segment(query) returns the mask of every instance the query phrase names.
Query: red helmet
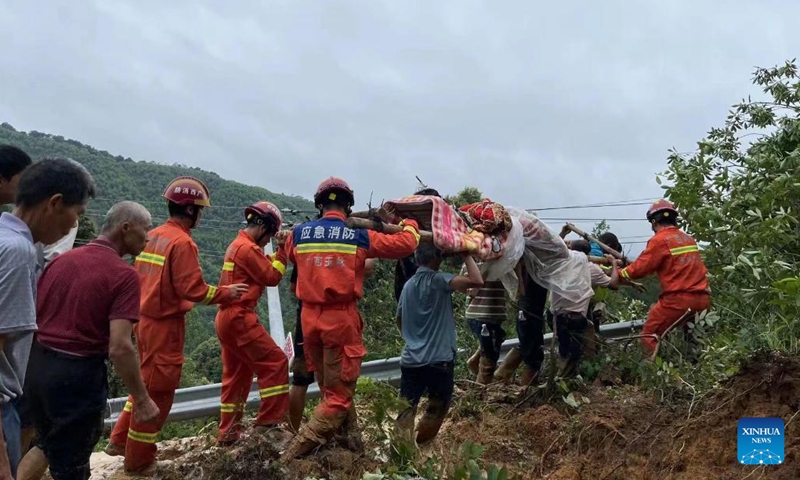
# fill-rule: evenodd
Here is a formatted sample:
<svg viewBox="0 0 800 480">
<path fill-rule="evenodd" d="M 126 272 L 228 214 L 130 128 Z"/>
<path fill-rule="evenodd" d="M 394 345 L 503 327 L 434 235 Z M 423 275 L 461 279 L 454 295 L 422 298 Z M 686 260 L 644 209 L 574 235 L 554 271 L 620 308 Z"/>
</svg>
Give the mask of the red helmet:
<svg viewBox="0 0 800 480">
<path fill-rule="evenodd" d="M 181 176 L 170 182 L 162 195 L 168 201 L 176 204 L 185 206 L 194 205 L 206 207 L 210 207 L 210 194 L 208 189 L 203 182 L 193 177 L 187 176 Z"/>
<path fill-rule="evenodd" d="M 335 177 L 331 177 L 321 182 L 314 196 L 314 201 L 317 206 L 321 205 L 324 200 L 334 200 L 337 198 L 337 194 L 341 192 L 345 194 L 347 198 L 348 206 L 354 206 L 354 193 L 345 180 Z"/>
<path fill-rule="evenodd" d="M 271 218 L 275 223 L 277 229 L 280 229 L 282 225 L 282 216 L 277 206 L 270 202 L 264 201 L 259 201 L 245 208 L 244 213 L 245 219 L 248 221 L 255 217 L 263 219 Z"/>
<path fill-rule="evenodd" d="M 647 213 L 647 220 L 651 221 L 660 213 L 664 213 L 665 217 L 671 214 L 677 216 L 678 212 L 677 211 L 672 203 L 664 199 L 659 199 L 651 205 Z"/>
</svg>

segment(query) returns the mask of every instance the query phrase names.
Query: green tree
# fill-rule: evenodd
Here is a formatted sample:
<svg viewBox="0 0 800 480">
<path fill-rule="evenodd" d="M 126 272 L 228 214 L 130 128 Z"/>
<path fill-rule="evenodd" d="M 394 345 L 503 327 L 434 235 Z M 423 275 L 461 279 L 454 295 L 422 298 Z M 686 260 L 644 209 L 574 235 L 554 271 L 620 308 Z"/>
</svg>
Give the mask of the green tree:
<svg viewBox="0 0 800 480">
<path fill-rule="evenodd" d="M 596 223 L 594 227 L 591 232 L 591 235 L 598 237 L 604 233 L 610 232 L 610 227 L 605 219 L 600 221 L 600 222 Z"/>
<path fill-rule="evenodd" d="M 724 318 L 718 334 L 729 344 L 745 346 L 749 349 L 763 347 L 797 351 L 800 325 L 797 321 L 800 304 L 800 229 L 798 223 L 800 203 L 800 80 L 794 59 L 781 66 L 756 69 L 753 83 L 761 88 L 767 98 L 757 101 L 748 99 L 732 108 L 723 127 L 712 129 L 692 154 L 670 153 L 668 170 L 658 178 L 670 185 L 664 187 L 667 197 L 676 203 L 682 215 L 684 227 L 700 241 L 710 274 L 714 307 Z"/>
<path fill-rule="evenodd" d="M 455 195 L 448 195 L 444 197 L 446 201 L 459 207 L 470 204 L 480 202 L 484 196 L 478 188 L 469 186 L 464 188 Z"/>
<path fill-rule="evenodd" d="M 198 373 L 212 382 L 216 383 L 221 382 L 222 378 L 221 346 L 217 336 L 212 336 L 199 345 L 192 353 L 190 357 L 191 361 L 193 362 Z"/>
</svg>

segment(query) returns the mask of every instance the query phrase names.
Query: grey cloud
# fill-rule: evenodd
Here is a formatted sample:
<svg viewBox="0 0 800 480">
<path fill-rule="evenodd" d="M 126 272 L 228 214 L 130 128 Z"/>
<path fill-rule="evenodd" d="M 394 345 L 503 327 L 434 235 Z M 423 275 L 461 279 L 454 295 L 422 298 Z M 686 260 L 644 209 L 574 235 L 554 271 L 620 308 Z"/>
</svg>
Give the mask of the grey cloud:
<svg viewBox="0 0 800 480">
<path fill-rule="evenodd" d="M 654 173 L 664 169 L 667 148 L 691 149 L 709 128 L 721 123 L 729 105 L 754 91 L 748 80 L 755 65 L 770 65 L 794 56 L 800 44 L 792 25 L 800 6 L 792 2 L 772 2 L 769 8 L 750 2 L 588 2 L 536 5 L 526 2 L 443 1 L 439 2 L 354 1 L 332 2 L 132 2 L 54 3 L 40 0 L 0 5 L 0 27 L 12 41 L 3 44 L 2 117 L 17 127 L 61 134 L 134 159 L 185 163 L 215 170 L 225 177 L 283 192 L 308 196 L 326 173 L 350 178 L 362 203 L 373 190 L 376 199 L 397 197 L 415 188 L 414 174 L 447 193 L 474 184 L 495 200 L 524 207 L 562 205 L 659 196 Z M 640 217 L 642 207 L 556 212 L 569 217 Z M 646 222 L 611 223 L 621 236 L 648 234 Z"/>
</svg>

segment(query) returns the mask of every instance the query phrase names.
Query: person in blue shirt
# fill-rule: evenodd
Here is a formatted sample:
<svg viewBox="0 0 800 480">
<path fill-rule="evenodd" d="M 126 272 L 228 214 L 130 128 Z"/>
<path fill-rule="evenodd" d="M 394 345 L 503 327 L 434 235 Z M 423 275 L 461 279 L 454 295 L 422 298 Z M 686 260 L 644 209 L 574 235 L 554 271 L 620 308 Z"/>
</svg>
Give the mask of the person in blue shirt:
<svg viewBox="0 0 800 480">
<path fill-rule="evenodd" d="M 465 293 L 468 289 L 481 287 L 483 282 L 479 269 L 472 257 L 465 254 L 463 258 L 467 269 L 467 275 L 456 275 L 438 271 L 443 255 L 432 243 L 421 243 L 415 252 L 415 259 L 419 267 L 415 273 L 404 285 L 398 302 L 397 323 L 405 343 L 401 358 L 401 396 L 409 402 L 410 406 L 398 416 L 397 425 L 402 434 L 410 439 L 413 435 L 416 410 L 423 395 L 427 392 L 428 400 L 427 408 L 417 427 L 416 443 L 421 444 L 435 438 L 448 410 L 452 398 L 454 381 L 454 365 L 456 350 L 456 333 L 452 297 L 454 291 Z"/>
</svg>

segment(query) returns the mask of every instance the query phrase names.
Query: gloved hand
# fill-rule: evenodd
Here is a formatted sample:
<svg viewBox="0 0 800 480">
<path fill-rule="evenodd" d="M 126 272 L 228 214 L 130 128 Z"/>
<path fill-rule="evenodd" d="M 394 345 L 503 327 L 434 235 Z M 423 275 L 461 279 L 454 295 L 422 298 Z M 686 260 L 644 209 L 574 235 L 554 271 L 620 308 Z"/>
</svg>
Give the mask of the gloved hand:
<svg viewBox="0 0 800 480">
<path fill-rule="evenodd" d="M 416 220 L 409 218 L 401 220 L 399 224 L 399 225 L 404 226 L 404 227 L 409 226 L 413 228 L 418 234 L 420 230 L 420 228 L 418 223 Z"/>
</svg>

